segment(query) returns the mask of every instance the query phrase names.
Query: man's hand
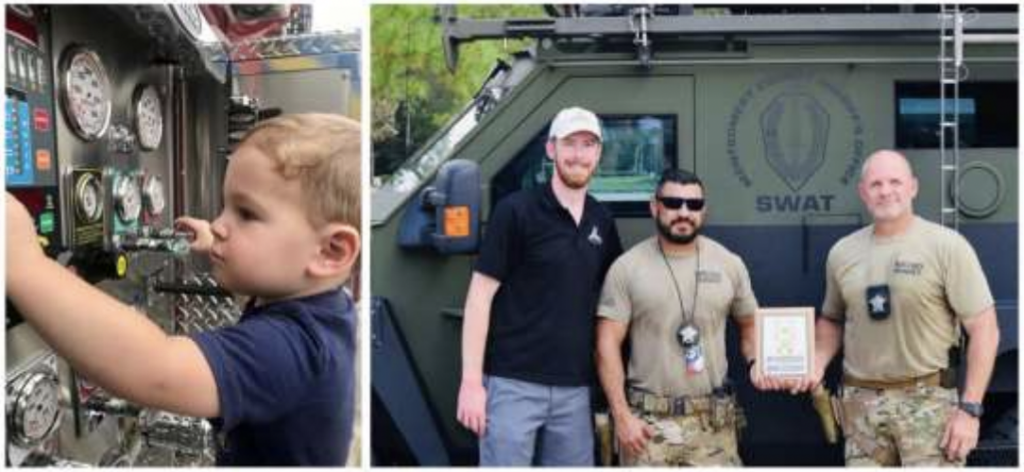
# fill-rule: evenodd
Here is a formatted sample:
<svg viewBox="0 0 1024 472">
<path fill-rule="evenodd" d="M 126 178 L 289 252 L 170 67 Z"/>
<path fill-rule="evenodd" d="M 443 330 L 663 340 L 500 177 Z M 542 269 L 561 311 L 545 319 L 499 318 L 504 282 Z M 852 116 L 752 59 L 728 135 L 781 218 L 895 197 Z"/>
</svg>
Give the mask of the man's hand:
<svg viewBox="0 0 1024 472">
<path fill-rule="evenodd" d="M 946 457 L 949 461 L 960 461 L 965 460 L 968 454 L 976 447 L 978 442 L 980 421 L 956 407 L 955 411 L 949 416 L 940 446 L 945 451 Z"/>
<path fill-rule="evenodd" d="M 816 362 L 814 368 L 810 374 L 797 381 L 792 387 L 792 393 L 801 392 L 809 392 L 814 390 L 819 385 L 820 385 L 823 379 L 825 371 L 825 367 L 820 362 Z"/>
<path fill-rule="evenodd" d="M 35 228 L 33 219 L 23 204 L 8 192 L 6 198 L 6 266 L 9 284 L 19 271 L 31 266 L 33 260 L 44 256 Z"/>
<path fill-rule="evenodd" d="M 783 379 L 776 377 L 762 375 L 756 363 L 751 364 L 751 383 L 759 390 L 773 391 L 778 390 L 791 390 L 794 394 L 798 391 L 793 380 Z"/>
<path fill-rule="evenodd" d="M 751 363 L 750 368 L 749 375 L 752 385 L 759 390 L 766 391 L 774 391 L 786 389 L 787 387 L 785 382 L 775 377 L 763 375 L 757 367 L 756 363 Z"/>
<path fill-rule="evenodd" d="M 460 423 L 468 429 L 472 431 L 479 437 L 483 437 L 486 429 L 486 414 L 487 392 L 480 381 L 470 381 L 464 380 L 461 384 L 459 393 L 457 411 L 457 418 Z"/>
<path fill-rule="evenodd" d="M 190 248 L 193 252 L 204 253 L 204 254 L 209 252 L 214 241 L 214 237 L 212 231 L 210 222 L 200 219 L 184 216 L 178 218 L 175 222 L 175 227 L 180 230 L 184 230 L 192 232 L 194 237 L 190 244 Z"/>
<path fill-rule="evenodd" d="M 624 453 L 632 457 L 640 456 L 646 449 L 647 441 L 654 437 L 655 431 L 653 427 L 628 411 L 620 415 L 615 415 L 615 429 L 618 442 Z"/>
</svg>

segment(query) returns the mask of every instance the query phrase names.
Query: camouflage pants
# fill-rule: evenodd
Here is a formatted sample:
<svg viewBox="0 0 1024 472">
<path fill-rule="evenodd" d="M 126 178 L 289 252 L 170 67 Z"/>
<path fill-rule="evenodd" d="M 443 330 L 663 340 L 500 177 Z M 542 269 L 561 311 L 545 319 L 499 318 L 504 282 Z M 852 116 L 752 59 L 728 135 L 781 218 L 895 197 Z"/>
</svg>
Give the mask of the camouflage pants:
<svg viewBox="0 0 1024 472">
<path fill-rule="evenodd" d="M 964 462 L 951 462 L 946 459 L 940 445 L 948 417 L 957 403 L 956 389 L 919 385 L 902 389 L 879 390 L 848 386 L 843 387 L 843 407 L 846 465 L 866 467 L 887 466 L 915 466 L 948 467 L 963 466 Z"/>
<path fill-rule="evenodd" d="M 623 452 L 620 459 L 621 465 L 634 467 L 647 466 L 659 467 L 664 466 L 742 466 L 738 453 L 736 423 L 734 418 L 729 418 L 724 427 L 714 428 L 711 424 L 710 415 L 701 413 L 683 416 L 658 416 L 634 412 L 654 428 L 655 434 L 647 443 L 646 450 L 639 456 L 630 456 Z"/>
</svg>

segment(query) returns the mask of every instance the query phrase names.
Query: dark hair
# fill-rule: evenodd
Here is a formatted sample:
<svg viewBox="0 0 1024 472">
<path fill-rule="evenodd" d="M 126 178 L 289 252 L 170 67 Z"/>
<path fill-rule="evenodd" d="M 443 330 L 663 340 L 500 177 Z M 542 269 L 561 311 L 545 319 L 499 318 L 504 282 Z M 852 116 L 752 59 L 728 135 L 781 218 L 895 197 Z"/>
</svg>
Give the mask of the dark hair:
<svg viewBox="0 0 1024 472">
<path fill-rule="evenodd" d="M 674 168 L 670 168 L 663 171 L 656 187 L 656 194 L 660 195 L 662 188 L 668 183 L 675 183 L 681 185 L 696 185 L 701 188 L 702 193 L 704 189 L 702 181 L 693 173 L 685 170 Z"/>
</svg>

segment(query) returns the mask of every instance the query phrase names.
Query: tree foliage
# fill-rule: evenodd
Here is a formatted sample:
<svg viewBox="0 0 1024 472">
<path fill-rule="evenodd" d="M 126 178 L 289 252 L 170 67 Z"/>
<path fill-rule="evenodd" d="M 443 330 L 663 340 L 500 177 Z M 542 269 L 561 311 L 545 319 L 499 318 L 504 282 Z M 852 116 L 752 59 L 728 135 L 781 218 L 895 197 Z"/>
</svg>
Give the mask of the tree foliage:
<svg viewBox="0 0 1024 472">
<path fill-rule="evenodd" d="M 442 29 L 435 5 L 373 5 L 371 9 L 371 59 L 372 135 L 375 175 L 389 174 L 422 145 L 473 97 L 497 60 L 525 47 L 524 41 L 478 41 L 461 45 L 459 61 L 455 74 L 447 71 L 442 44 Z M 458 5 L 458 17 L 482 18 L 539 17 L 544 15 L 541 5 Z"/>
</svg>

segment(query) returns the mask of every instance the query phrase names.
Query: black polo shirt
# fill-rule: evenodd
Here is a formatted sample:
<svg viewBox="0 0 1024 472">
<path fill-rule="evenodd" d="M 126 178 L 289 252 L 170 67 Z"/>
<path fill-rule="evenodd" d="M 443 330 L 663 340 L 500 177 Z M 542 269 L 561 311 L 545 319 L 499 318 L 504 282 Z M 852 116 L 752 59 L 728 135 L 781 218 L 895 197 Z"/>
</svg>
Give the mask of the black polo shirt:
<svg viewBox="0 0 1024 472">
<path fill-rule="evenodd" d="M 596 309 L 605 274 L 612 263 L 623 251 L 611 213 L 595 199 L 587 195 L 581 222 L 578 227 L 571 214 L 557 200 L 549 183 L 536 188 L 517 192 L 503 199 L 495 208 L 488 223 L 486 237 L 474 270 L 499 280 L 501 285 L 492 303 L 484 369 L 487 374 L 549 385 L 576 386 L 592 384 L 594 371 L 593 360 Z"/>
</svg>

